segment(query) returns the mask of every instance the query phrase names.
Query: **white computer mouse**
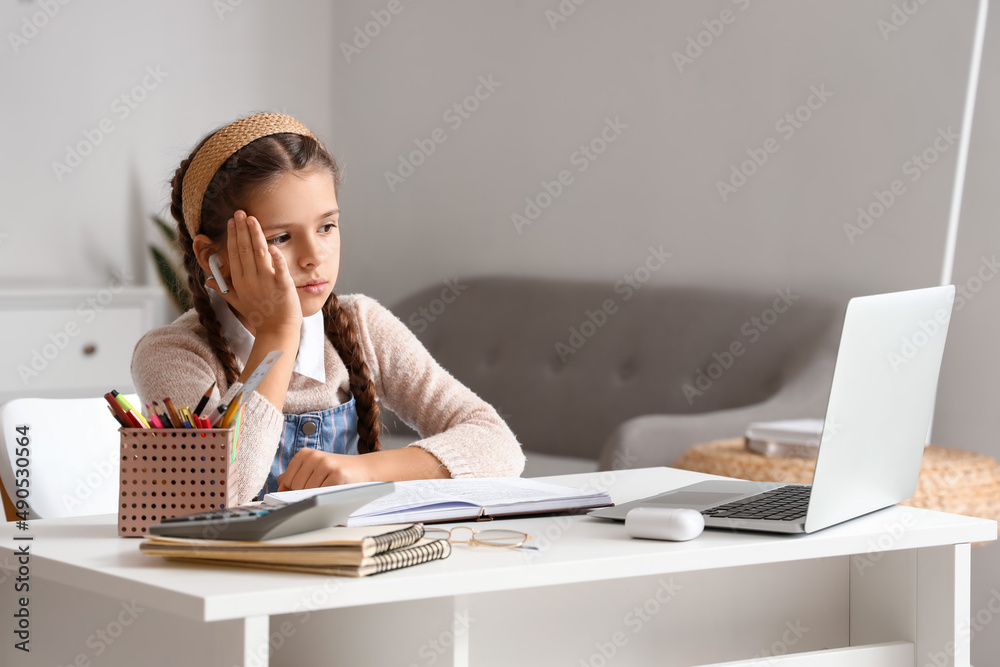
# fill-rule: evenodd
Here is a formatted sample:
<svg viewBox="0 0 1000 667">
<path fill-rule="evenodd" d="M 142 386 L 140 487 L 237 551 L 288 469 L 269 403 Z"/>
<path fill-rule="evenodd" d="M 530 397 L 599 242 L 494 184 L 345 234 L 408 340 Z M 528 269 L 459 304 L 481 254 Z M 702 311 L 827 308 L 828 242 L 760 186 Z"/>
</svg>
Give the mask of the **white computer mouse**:
<svg viewBox="0 0 1000 667">
<path fill-rule="evenodd" d="M 697 510 L 680 508 L 644 507 L 638 507 L 629 511 L 626 516 L 625 525 L 627 534 L 632 537 L 676 541 L 685 541 L 695 538 L 703 532 L 705 526 L 704 517 Z"/>
</svg>

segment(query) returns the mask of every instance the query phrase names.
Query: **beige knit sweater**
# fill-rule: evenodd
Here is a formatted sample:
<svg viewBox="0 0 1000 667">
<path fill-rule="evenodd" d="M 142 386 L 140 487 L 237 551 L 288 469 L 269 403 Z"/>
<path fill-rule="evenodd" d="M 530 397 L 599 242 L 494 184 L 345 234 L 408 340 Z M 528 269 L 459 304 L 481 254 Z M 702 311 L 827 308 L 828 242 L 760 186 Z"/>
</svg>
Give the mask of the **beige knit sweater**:
<svg viewBox="0 0 1000 667">
<path fill-rule="evenodd" d="M 338 296 L 342 307 L 357 326 L 361 347 L 381 405 L 393 411 L 423 438 L 413 443 L 436 456 L 448 469 L 452 477 L 519 476 L 525 461 L 519 442 L 494 409 L 442 368 L 413 334 L 397 317 L 371 297 L 360 295 Z M 190 310 L 169 325 L 147 332 L 134 348 L 131 371 L 137 393 L 144 404 L 169 396 L 175 404 L 195 406 L 212 382 L 218 382 L 205 411 L 214 410 L 223 397 L 235 395 L 240 383 L 227 385 L 222 366 L 210 348 L 195 310 Z M 244 408 L 237 461 L 238 482 L 228 505 L 235 506 L 249 502 L 263 486 L 280 442 L 284 422 L 283 413 L 296 414 L 325 409 L 343 403 L 349 396 L 348 371 L 328 339 L 325 343 L 326 384 L 293 372 L 282 411 L 278 410 L 265 398 L 255 391 Z"/>
</svg>

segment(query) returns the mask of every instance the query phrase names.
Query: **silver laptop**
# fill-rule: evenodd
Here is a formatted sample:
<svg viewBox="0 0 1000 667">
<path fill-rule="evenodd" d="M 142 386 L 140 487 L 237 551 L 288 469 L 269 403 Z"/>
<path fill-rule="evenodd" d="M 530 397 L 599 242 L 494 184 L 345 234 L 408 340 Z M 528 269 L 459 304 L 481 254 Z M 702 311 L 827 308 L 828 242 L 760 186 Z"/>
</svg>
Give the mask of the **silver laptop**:
<svg viewBox="0 0 1000 667">
<path fill-rule="evenodd" d="M 591 511 L 588 515 L 624 521 L 629 510 L 635 507 L 691 508 L 702 512 L 707 526 L 784 533 L 810 533 L 909 499 L 915 491 L 934 408 L 937 384 L 955 292 L 954 285 L 852 298 L 846 312 L 812 485 L 741 481 L 706 481 L 637 501 Z"/>
</svg>

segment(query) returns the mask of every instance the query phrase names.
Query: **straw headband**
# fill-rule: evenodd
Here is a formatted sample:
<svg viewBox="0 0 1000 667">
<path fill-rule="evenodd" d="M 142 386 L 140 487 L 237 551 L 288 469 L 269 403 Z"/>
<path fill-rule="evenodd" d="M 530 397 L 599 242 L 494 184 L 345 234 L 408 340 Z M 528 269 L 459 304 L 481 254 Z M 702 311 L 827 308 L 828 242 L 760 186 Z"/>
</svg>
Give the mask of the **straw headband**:
<svg viewBox="0 0 1000 667">
<path fill-rule="evenodd" d="M 280 133 L 293 133 L 318 140 L 301 122 L 287 115 L 278 113 L 261 113 L 238 120 L 222 128 L 212 135 L 198 151 L 192 160 L 183 178 L 182 195 L 182 208 L 186 226 L 192 239 L 199 233 L 201 221 L 200 217 L 203 200 L 207 187 L 218 170 L 232 154 L 257 139 Z"/>
</svg>

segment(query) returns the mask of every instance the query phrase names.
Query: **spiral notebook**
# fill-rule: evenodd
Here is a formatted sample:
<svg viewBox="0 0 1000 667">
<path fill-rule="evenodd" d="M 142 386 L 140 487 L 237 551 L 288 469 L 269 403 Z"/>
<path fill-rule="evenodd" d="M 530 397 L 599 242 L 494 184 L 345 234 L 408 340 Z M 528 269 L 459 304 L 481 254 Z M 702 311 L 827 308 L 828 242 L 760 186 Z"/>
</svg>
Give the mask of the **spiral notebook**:
<svg viewBox="0 0 1000 667">
<path fill-rule="evenodd" d="M 319 574 L 359 577 L 448 557 L 451 551 L 450 544 L 445 540 L 423 538 L 424 530 L 422 523 L 370 527 L 334 527 L 258 542 L 155 536 L 147 538 L 140 546 L 140 551 L 145 554 L 190 562 L 223 564 Z"/>
</svg>

